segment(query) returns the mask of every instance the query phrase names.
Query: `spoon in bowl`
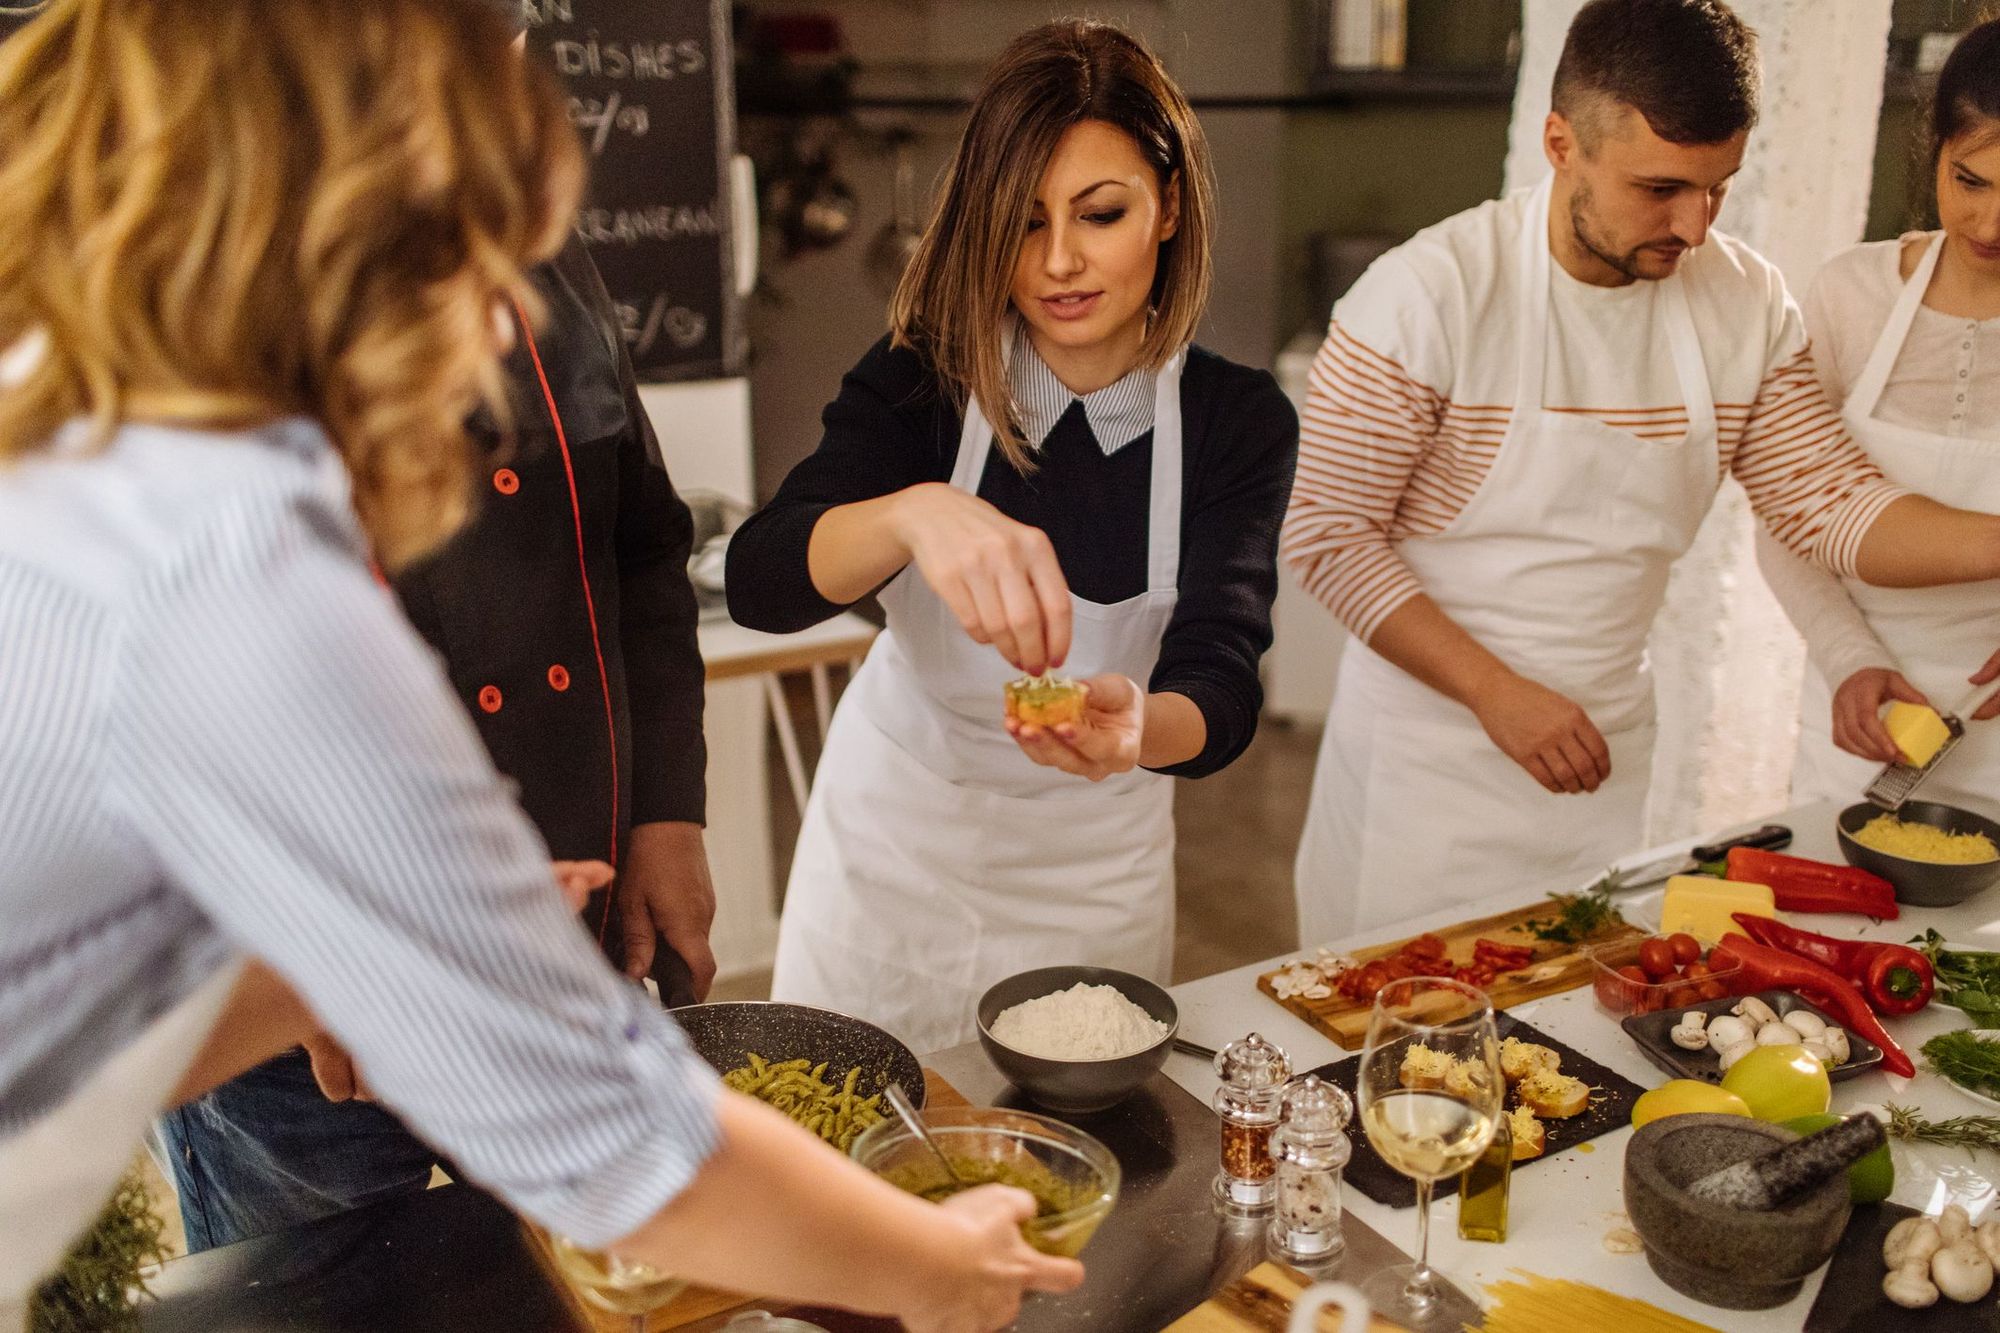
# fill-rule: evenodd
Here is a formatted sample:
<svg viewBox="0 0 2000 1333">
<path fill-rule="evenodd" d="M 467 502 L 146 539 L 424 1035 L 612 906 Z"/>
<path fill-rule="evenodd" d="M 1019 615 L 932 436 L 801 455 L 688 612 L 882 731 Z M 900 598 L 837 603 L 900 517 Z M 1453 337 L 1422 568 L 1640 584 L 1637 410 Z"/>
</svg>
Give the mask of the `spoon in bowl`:
<svg viewBox="0 0 2000 1333">
<path fill-rule="evenodd" d="M 967 1183 L 960 1178 L 923 1121 L 920 1114 L 898 1082 L 890 1082 L 884 1090 L 884 1096 L 903 1123 L 920 1139 L 933 1155 L 945 1173 L 946 1178 L 955 1185 L 963 1186 Z"/>
</svg>

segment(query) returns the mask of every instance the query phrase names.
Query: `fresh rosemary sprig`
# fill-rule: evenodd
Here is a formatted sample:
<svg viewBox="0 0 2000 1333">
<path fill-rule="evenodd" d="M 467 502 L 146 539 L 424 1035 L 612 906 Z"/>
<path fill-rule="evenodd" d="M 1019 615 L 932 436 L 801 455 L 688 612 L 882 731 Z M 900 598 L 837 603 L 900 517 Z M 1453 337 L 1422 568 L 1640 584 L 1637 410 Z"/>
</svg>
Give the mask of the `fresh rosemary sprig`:
<svg viewBox="0 0 2000 1333">
<path fill-rule="evenodd" d="M 162 1225 L 142 1178 L 136 1170 L 129 1172 L 95 1224 L 32 1297 L 27 1324 L 32 1333 L 75 1333 L 138 1329 L 137 1300 L 148 1294 L 143 1270 L 166 1259 Z"/>
<path fill-rule="evenodd" d="M 1889 1104 L 1883 1108 L 1888 1118 L 1887 1131 L 1892 1137 L 1910 1141 L 1920 1141 L 1975 1150 L 2000 1152 L 2000 1116 L 1961 1116 L 1942 1121 L 1927 1121 L 1913 1108 Z"/>
<path fill-rule="evenodd" d="M 1530 919 L 1524 927 L 1538 939 L 1569 944 L 1578 943 L 1595 935 L 1614 923 L 1622 923 L 1623 918 L 1612 903 L 1610 894 L 1616 883 L 1614 875 L 1608 874 L 1586 890 L 1575 894 L 1550 893 L 1549 897 L 1560 909 L 1555 917 Z"/>
</svg>

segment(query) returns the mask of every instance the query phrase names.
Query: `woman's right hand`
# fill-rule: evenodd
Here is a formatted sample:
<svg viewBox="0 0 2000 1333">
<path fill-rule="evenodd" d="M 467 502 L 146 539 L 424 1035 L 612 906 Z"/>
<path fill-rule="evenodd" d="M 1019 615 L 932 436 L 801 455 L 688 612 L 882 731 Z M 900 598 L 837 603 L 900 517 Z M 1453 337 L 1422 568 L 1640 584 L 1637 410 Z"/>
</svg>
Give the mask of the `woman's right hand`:
<svg viewBox="0 0 2000 1333">
<path fill-rule="evenodd" d="M 1071 611 L 1068 588 L 1048 537 L 1042 530 L 1014 521 L 980 498 L 943 483 L 924 483 L 899 492 L 889 518 L 893 534 L 932 590 L 946 603 L 975 642 L 993 645 L 1016 669 L 1035 676 L 1063 665 L 1071 644 Z"/>
<path fill-rule="evenodd" d="M 941 1246 L 942 1268 L 934 1273 L 914 1274 L 912 1307 L 897 1312 L 911 1333 L 989 1333 L 1007 1327 L 1017 1317 L 1024 1291 L 1066 1292 L 1082 1283 L 1085 1271 L 1079 1261 L 1046 1256 L 1031 1248 L 1021 1236 L 1020 1225 L 1036 1214 L 1034 1196 L 1015 1188 L 993 1185 L 968 1190 L 946 1200 L 940 1207 L 948 1222 Z"/>
<path fill-rule="evenodd" d="M 1889 764 L 1899 761 L 1900 753 L 1879 716 L 1883 706 L 1894 700 L 1926 705 L 1929 700 L 1899 673 L 1889 668 L 1873 667 L 1854 672 L 1836 689 L 1832 702 L 1832 736 L 1838 748 L 1862 758 Z"/>
<path fill-rule="evenodd" d="M 1558 794 L 1594 793 L 1612 773 L 1607 743 L 1584 709 L 1565 695 L 1510 672 L 1483 689 L 1474 705 L 1476 716 L 1492 741 L 1548 791 Z"/>
</svg>

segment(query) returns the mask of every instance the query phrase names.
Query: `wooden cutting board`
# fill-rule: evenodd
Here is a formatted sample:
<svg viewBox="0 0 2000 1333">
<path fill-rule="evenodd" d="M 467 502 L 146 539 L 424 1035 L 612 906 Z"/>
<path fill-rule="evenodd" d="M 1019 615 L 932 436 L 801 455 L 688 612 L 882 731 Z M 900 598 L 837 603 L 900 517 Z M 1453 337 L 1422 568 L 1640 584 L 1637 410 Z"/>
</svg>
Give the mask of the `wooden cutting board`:
<svg viewBox="0 0 2000 1333">
<path fill-rule="evenodd" d="M 646 1317 L 648 1333 L 677 1329 L 753 1304 L 753 1297 L 691 1285 L 670 1303 Z M 529 1227 L 528 1232 L 537 1242 L 551 1281 L 565 1294 L 581 1326 L 599 1333 L 632 1333 L 631 1317 L 605 1312 L 587 1304 L 561 1276 L 548 1249 L 548 1236 L 538 1228 Z M 970 1105 L 969 1101 L 937 1072 L 925 1068 L 927 1108 Z"/>
<path fill-rule="evenodd" d="M 1476 939 L 1484 937 L 1503 945 L 1532 947 L 1535 959 L 1525 968 L 1501 974 L 1487 990 L 1495 1007 L 1501 1009 L 1587 985 L 1593 980 L 1593 965 L 1582 946 L 1562 944 L 1536 939 L 1526 927 L 1531 920 L 1554 918 L 1559 909 L 1547 899 L 1498 915 L 1461 923 L 1433 932 L 1443 939 L 1454 962 L 1470 963 Z M 1258 976 L 1258 989 L 1348 1051 L 1361 1048 L 1373 1004 L 1349 1000 L 1337 993 L 1325 999 L 1278 998 L 1273 983 L 1276 971 Z M 1643 937 L 1647 932 L 1625 922 L 1601 931 L 1588 943 L 1595 945 L 1624 938 Z M 1405 939 L 1356 951 L 1353 957 L 1359 964 L 1393 955 L 1410 940 Z"/>
<path fill-rule="evenodd" d="M 1302 1273 L 1277 1263 L 1264 1262 L 1167 1327 L 1162 1333 L 1285 1333 L 1292 1303 L 1310 1282 Z M 1339 1311 L 1322 1311 L 1316 1326 L 1320 1333 L 1339 1333 Z M 1371 1316 L 1368 1333 L 1396 1333 L 1402 1327 L 1377 1316 Z"/>
</svg>

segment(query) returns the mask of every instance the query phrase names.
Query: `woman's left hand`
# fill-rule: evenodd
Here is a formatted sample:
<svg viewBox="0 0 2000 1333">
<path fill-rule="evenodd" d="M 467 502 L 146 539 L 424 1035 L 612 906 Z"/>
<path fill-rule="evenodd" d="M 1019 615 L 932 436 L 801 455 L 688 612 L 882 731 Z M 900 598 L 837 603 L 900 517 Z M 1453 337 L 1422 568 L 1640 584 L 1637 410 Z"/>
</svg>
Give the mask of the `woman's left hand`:
<svg viewBox="0 0 2000 1333">
<path fill-rule="evenodd" d="M 1139 762 L 1145 726 L 1146 693 L 1129 678 L 1115 674 L 1093 677 L 1084 682 L 1089 688 L 1084 714 L 1077 722 L 1049 729 L 1008 719 L 1006 727 L 1024 753 L 1035 762 L 1096 781 L 1133 769 Z"/>
</svg>

